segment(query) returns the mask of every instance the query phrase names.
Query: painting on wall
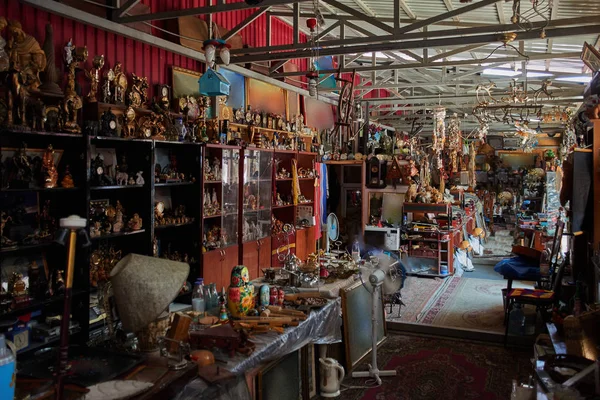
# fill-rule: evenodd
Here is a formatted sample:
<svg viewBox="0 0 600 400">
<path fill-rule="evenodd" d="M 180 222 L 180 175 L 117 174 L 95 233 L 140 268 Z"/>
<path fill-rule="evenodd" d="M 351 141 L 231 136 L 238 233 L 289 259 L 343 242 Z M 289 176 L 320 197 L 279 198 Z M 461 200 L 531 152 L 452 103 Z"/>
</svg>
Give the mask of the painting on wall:
<svg viewBox="0 0 600 400">
<path fill-rule="evenodd" d="M 178 99 L 183 96 L 190 95 L 195 97 L 200 95 L 198 79 L 203 75 L 198 72 L 174 66 L 172 69 L 172 80 L 173 98 Z"/>
<path fill-rule="evenodd" d="M 245 109 L 245 77 L 238 73 L 229 70 L 225 68 L 220 68 L 218 72 L 224 76 L 230 83 L 230 94 L 228 97 L 226 104 L 229 107 L 233 109 Z"/>
<path fill-rule="evenodd" d="M 290 91 L 286 91 L 287 95 L 287 117 L 288 119 L 292 119 L 295 115 L 299 115 L 300 113 L 300 106 L 299 99 L 300 95 L 298 93 Z"/>
<path fill-rule="evenodd" d="M 281 115 L 285 115 L 286 111 L 285 89 L 254 79 L 248 78 L 246 82 L 247 94 L 247 102 L 251 105 L 253 109 Z"/>
<path fill-rule="evenodd" d="M 310 97 L 303 96 L 304 101 L 305 123 L 306 126 L 319 130 L 328 129 L 332 129 L 334 126 L 334 116 L 333 109 L 331 105 Z"/>
</svg>

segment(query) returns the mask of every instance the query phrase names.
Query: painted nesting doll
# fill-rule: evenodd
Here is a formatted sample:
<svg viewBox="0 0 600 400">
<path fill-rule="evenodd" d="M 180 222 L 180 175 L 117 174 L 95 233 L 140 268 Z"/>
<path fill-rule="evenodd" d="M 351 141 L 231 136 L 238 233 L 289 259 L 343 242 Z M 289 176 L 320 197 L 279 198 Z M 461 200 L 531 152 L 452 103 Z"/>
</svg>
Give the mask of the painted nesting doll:
<svg viewBox="0 0 600 400">
<path fill-rule="evenodd" d="M 249 283 L 249 273 L 247 267 L 239 265 L 233 268 L 231 275 L 230 285 L 228 290 L 227 303 L 228 309 L 232 317 L 239 317 L 247 314 L 250 309 L 254 308 L 254 289 L 253 285 Z"/>
<path fill-rule="evenodd" d="M 270 289 L 269 285 L 265 284 L 260 287 L 260 297 L 259 295 L 260 301 L 260 305 L 264 307 L 266 307 L 270 305 L 270 301 L 269 296 L 270 298 Z"/>
</svg>

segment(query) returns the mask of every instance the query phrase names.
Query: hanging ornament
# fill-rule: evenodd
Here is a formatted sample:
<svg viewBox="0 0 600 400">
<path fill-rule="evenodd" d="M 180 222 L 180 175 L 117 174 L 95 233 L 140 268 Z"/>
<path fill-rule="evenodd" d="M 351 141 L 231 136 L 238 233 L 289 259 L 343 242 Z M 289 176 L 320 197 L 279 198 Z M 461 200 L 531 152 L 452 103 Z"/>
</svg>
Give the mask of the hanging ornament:
<svg viewBox="0 0 600 400">
<path fill-rule="evenodd" d="M 432 145 L 434 151 L 441 151 L 443 150 L 446 137 L 445 134 L 445 125 L 446 109 L 442 106 L 434 108 L 433 113 L 434 120 L 433 139 L 433 147 Z"/>
<path fill-rule="evenodd" d="M 229 45 L 224 45 L 226 46 L 221 47 L 220 51 L 219 56 L 225 66 L 228 66 L 230 62 L 230 54 Z"/>
<path fill-rule="evenodd" d="M 470 143 L 469 150 L 468 176 L 469 187 L 468 190 L 469 192 L 473 192 L 476 186 L 476 175 L 475 170 L 476 160 L 476 156 L 475 147 L 473 142 Z"/>
<path fill-rule="evenodd" d="M 316 71 L 312 71 L 308 73 L 307 72 L 306 76 L 308 80 L 308 87 L 309 95 L 312 97 L 317 97 L 318 74 Z"/>
<path fill-rule="evenodd" d="M 207 40 L 203 42 L 203 49 L 205 53 L 206 62 L 208 66 L 208 67 L 212 68 L 213 65 L 215 60 L 216 48 L 215 43 L 216 45 L 216 41 L 212 40 Z"/>
<path fill-rule="evenodd" d="M 392 159 L 392 163 L 386 174 L 386 180 L 391 180 L 395 190 L 398 181 L 402 176 L 401 170 L 397 160 L 395 156 Z"/>
</svg>

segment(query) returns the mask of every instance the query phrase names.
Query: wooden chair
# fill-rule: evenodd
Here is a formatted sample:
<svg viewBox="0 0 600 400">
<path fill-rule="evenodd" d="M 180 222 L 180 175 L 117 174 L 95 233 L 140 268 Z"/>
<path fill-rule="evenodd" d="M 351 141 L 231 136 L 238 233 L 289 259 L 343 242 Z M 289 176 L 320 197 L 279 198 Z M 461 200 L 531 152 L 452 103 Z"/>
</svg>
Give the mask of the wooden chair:
<svg viewBox="0 0 600 400">
<path fill-rule="evenodd" d="M 509 326 L 509 316 L 511 311 L 516 303 L 524 305 L 527 304 L 536 306 L 536 311 L 550 308 L 558 303 L 559 297 L 565 265 L 564 259 L 559 260 L 559 256 L 564 228 L 564 221 L 557 221 L 549 265 L 549 275 L 548 280 L 550 285 L 547 290 L 543 288 L 531 289 L 516 288 L 508 290 L 506 296 L 505 323 L 504 345 L 506 346 L 507 342 Z"/>
</svg>

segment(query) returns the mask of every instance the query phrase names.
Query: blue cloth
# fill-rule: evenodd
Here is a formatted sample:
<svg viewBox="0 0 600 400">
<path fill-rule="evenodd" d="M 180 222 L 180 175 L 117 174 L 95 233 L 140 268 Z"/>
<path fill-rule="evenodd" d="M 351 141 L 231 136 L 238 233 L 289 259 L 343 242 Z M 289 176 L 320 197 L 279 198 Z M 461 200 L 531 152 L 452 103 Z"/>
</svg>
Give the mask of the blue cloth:
<svg viewBox="0 0 600 400">
<path fill-rule="evenodd" d="M 510 279 L 537 280 L 541 278 L 539 267 L 532 264 L 532 262 L 525 258 L 517 255 L 516 257 L 508 258 L 501 261 L 495 265 L 494 270 L 506 278 Z"/>
<path fill-rule="evenodd" d="M 327 182 L 328 182 L 327 173 L 327 165 L 324 163 L 322 163 L 319 177 L 320 181 L 321 191 L 321 198 L 317 201 L 321 201 L 321 222 L 324 226 L 327 221 L 328 212 L 327 211 L 327 204 L 328 190 L 329 190 Z"/>
</svg>

